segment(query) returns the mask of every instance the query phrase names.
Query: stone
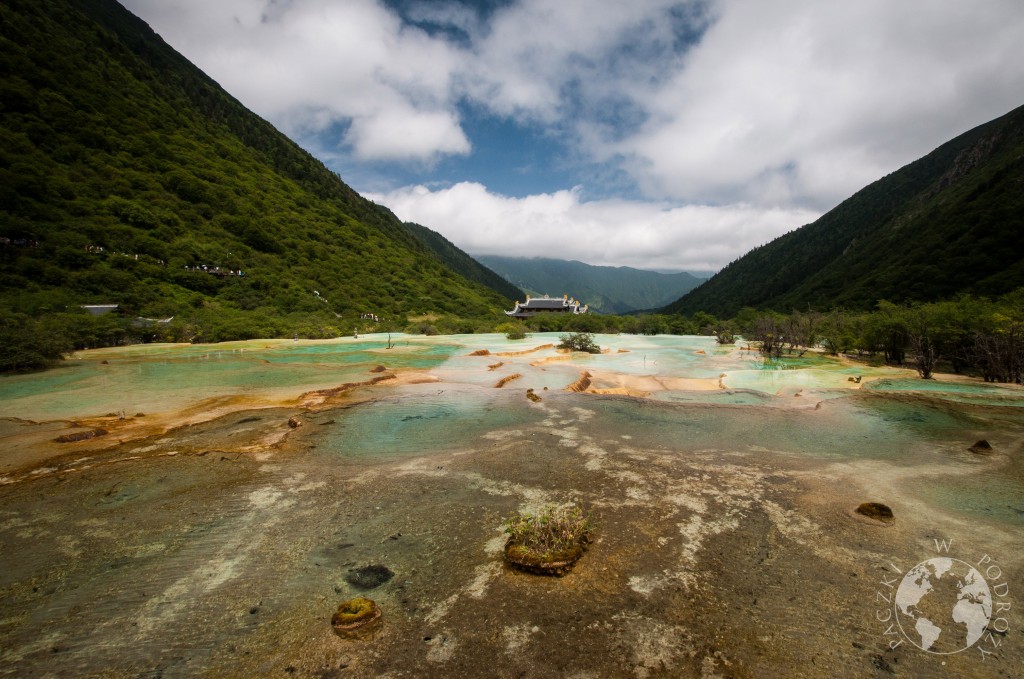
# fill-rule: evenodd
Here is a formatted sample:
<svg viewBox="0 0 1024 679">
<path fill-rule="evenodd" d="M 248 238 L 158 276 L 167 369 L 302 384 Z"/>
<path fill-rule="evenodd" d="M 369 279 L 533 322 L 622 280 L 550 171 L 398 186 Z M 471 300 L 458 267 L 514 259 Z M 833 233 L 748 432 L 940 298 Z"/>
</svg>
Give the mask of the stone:
<svg viewBox="0 0 1024 679">
<path fill-rule="evenodd" d="M 293 429 L 300 427 L 302 423 L 298 418 L 293 416 L 289 418 L 288 422 L 288 426 Z"/>
<path fill-rule="evenodd" d="M 395 575 L 392 571 L 384 565 L 373 564 L 352 570 L 344 577 L 345 581 L 357 588 L 365 590 L 373 589 L 390 580 Z"/>
<path fill-rule="evenodd" d="M 107 430 L 100 428 L 61 435 L 54 439 L 54 442 L 61 443 L 77 442 L 106 435 L 108 433 Z"/>
<path fill-rule="evenodd" d="M 990 443 L 986 439 L 981 439 L 971 446 L 968 450 L 974 453 L 979 454 L 984 454 L 991 453 L 993 449 Z"/>
<path fill-rule="evenodd" d="M 894 516 L 891 508 L 884 504 L 875 502 L 865 502 L 858 506 L 855 511 L 859 514 L 872 519 L 888 523 L 894 521 Z"/>
<path fill-rule="evenodd" d="M 371 369 L 370 370 L 371 373 L 381 373 L 386 371 L 387 370 L 386 366 L 382 365 L 378 365 Z"/>
</svg>

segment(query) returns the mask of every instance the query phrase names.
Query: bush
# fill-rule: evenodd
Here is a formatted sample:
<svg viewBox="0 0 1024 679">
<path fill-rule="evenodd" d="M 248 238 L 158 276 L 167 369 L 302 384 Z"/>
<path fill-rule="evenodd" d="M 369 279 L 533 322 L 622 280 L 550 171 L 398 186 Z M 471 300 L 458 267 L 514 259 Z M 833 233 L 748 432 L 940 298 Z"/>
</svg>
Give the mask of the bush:
<svg viewBox="0 0 1024 679">
<path fill-rule="evenodd" d="M 578 507 L 560 508 L 548 507 L 535 515 L 523 514 L 510 518 L 506 523 L 505 532 L 510 535 L 510 541 L 513 545 L 524 548 L 538 555 L 558 555 L 586 542 L 591 528 L 589 522 Z"/>
<path fill-rule="evenodd" d="M 593 342 L 593 334 L 581 332 L 560 336 L 560 341 L 559 348 L 567 349 L 594 354 L 600 353 L 601 348 Z"/>
<path fill-rule="evenodd" d="M 5 349 L 0 354 L 0 373 L 11 372 L 20 372 L 45 369 L 54 365 L 64 357 L 64 353 L 71 350 L 70 342 L 60 333 L 35 320 L 19 315 L 4 315 L 0 320 L 0 342 Z"/>
<path fill-rule="evenodd" d="M 496 332 L 505 334 L 507 339 L 512 340 L 517 340 L 526 338 L 527 334 L 524 326 L 522 323 L 510 322 L 509 322 L 498 325 L 495 329 Z"/>
</svg>

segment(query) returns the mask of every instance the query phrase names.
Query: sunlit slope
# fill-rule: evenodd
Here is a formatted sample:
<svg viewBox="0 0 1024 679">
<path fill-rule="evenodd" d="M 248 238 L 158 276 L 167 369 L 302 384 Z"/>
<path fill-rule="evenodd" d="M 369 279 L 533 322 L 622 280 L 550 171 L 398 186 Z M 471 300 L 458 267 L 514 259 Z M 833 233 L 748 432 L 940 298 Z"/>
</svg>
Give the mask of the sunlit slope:
<svg viewBox="0 0 1024 679">
<path fill-rule="evenodd" d="M 361 311 L 397 318 L 409 313 L 447 312 L 466 317 L 496 316 L 511 303 L 512 289 L 492 290 L 461 250 L 442 261 L 419 231 L 405 226 L 389 211 L 360 197 L 322 164 L 246 108 L 154 34 L 147 25 L 110 0 L 10 0 L 0 5 L 0 233 L 12 241 L 0 254 L 0 309 L 40 315 L 93 303 L 117 303 L 130 315 L 161 317 L 194 314 L 258 314 L 269 319 L 307 314 L 356 319 Z"/>
<path fill-rule="evenodd" d="M 869 308 L 879 299 L 932 301 L 964 292 L 980 295 L 1000 295 L 1024 284 L 1024 110 L 1020 108 L 961 135 L 924 157 L 871 184 L 817 220 L 746 254 L 696 289 L 667 307 L 668 312 L 691 314 L 701 310 L 727 317 L 746 306 L 781 310 L 834 307 Z"/>
</svg>

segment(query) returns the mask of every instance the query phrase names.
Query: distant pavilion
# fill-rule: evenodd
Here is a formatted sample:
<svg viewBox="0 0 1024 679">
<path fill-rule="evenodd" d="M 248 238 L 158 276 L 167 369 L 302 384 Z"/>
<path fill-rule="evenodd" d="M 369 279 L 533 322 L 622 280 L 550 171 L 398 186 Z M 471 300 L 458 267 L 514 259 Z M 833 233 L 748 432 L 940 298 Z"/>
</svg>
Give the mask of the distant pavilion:
<svg viewBox="0 0 1024 679">
<path fill-rule="evenodd" d="M 522 319 L 545 313 L 563 313 L 582 314 L 587 313 L 589 307 L 565 295 L 561 298 L 550 298 L 545 295 L 539 298 L 532 298 L 528 295 L 525 302 L 517 301 L 514 310 L 504 312 L 510 317 Z"/>
</svg>

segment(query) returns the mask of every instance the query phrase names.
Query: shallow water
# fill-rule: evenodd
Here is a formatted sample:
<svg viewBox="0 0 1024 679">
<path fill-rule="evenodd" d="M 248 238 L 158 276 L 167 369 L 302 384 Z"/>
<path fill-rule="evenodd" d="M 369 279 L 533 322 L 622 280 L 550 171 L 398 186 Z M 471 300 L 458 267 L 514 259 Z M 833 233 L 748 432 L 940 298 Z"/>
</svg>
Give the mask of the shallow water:
<svg viewBox="0 0 1024 679">
<path fill-rule="evenodd" d="M 387 349 L 387 338 L 301 342 L 258 340 L 211 345 L 150 345 L 79 352 L 63 365 L 44 373 L 0 377 L 0 416 L 38 420 L 105 415 L 109 413 L 152 413 L 178 410 L 210 398 L 226 396 L 248 396 L 258 398 L 294 398 L 304 392 L 369 379 L 372 367 L 428 369 L 439 365 L 461 347 L 450 342 L 424 342 L 396 334 L 393 349 Z"/>
<path fill-rule="evenodd" d="M 397 457 L 463 450 L 478 444 L 482 436 L 497 429 L 533 424 L 543 418 L 521 395 L 494 390 L 483 394 L 473 390 L 431 385 L 427 388 L 407 390 L 401 395 L 359 404 L 338 413 L 331 412 L 329 419 L 320 422 L 316 436 L 318 454 L 326 453 L 346 462 L 390 460 Z"/>
<path fill-rule="evenodd" d="M 647 400 L 619 397 L 589 397 L 585 406 L 596 415 L 586 426 L 609 437 L 629 437 L 632 446 L 661 451 L 719 451 L 756 457 L 778 455 L 817 460 L 870 460 L 906 466 L 948 463 L 950 450 L 963 451 L 996 422 L 1024 429 L 1024 389 L 999 385 L 911 379 L 907 370 L 850 365 L 815 354 L 769 361 L 739 347 L 718 347 L 710 337 L 595 336 L 607 353 L 562 355 L 554 350 L 560 336 L 549 332 L 513 342 L 498 334 L 433 337 L 394 335 L 389 350 L 386 335 L 318 342 L 256 341 L 207 346 L 151 345 L 82 352 L 62 367 L 43 373 L 0 378 L 0 417 L 46 420 L 123 413 L 176 411 L 218 396 L 242 397 L 259 406 L 282 404 L 307 391 L 366 381 L 375 366 L 426 371 L 436 382 L 367 392 L 368 402 L 309 416 L 311 426 L 300 435 L 321 455 L 346 463 L 371 463 L 487 446 L 484 437 L 494 432 L 533 426 L 544 420 L 544 408 L 525 399 L 526 388 L 544 399 L 563 399 L 563 390 L 585 370 L 627 376 L 720 381 L 721 388 L 701 391 L 656 389 Z M 1020 522 L 1018 497 L 1024 497 L 1021 481 L 1012 475 L 995 480 L 973 475 L 969 482 L 915 486 L 915 492 L 946 509 Z M 231 445 L 288 418 L 252 415 L 222 418 L 202 429 L 178 431 L 174 444 L 184 449 Z M 499 390 L 497 381 L 518 375 Z M 849 379 L 861 375 L 865 388 Z M 10 437 L 22 431 L 12 425 Z"/>
<path fill-rule="evenodd" d="M 1024 407 L 1024 388 L 1018 385 L 1004 385 L 980 382 L 955 382 L 938 380 L 904 379 L 889 378 L 878 380 L 866 385 L 867 389 L 877 392 L 890 393 L 904 393 L 909 392 L 920 393 L 945 400 L 962 403 L 974 403 L 986 405 Z"/>
<path fill-rule="evenodd" d="M 562 356 L 550 348 L 557 334 L 511 342 L 499 335 L 396 338 L 393 350 L 379 337 L 321 342 L 250 342 L 210 347 L 152 346 L 85 352 L 60 370 L 0 380 L 0 416 L 43 419 L 136 410 L 176 410 L 216 396 L 244 396 L 240 410 L 136 440 L 98 439 L 93 448 L 51 442 L 64 423 L 37 425 L 0 418 L 0 443 L 36 446 L 54 458 L 0 480 L 0 674 L 138 676 L 490 676 L 497 656 L 512 664 L 508 675 L 550 676 L 551 663 L 594 671 L 579 676 L 639 676 L 638 670 L 699 677 L 720 659 L 701 650 L 715 647 L 751 676 L 772 675 L 798 658 L 810 658 L 794 675 L 873 676 L 887 641 L 870 624 L 879 565 L 892 556 L 912 565 L 940 528 L 1003 559 L 1008 574 L 1022 572 L 1015 550 L 1024 521 L 1024 409 L 1014 407 L 1019 390 L 967 384 L 946 388 L 899 379 L 909 371 L 862 368 L 817 355 L 767 363 L 743 349 L 716 347 L 710 338 L 598 336 L 608 354 Z M 573 501 L 595 512 L 601 533 L 581 565 L 566 579 L 540 581 L 502 570 L 502 521 L 517 510 Z M 327 623 L 339 601 L 360 594 L 345 578 L 354 568 L 385 564 L 396 577 L 368 593 L 387 610 L 383 635 L 366 642 L 339 641 Z M 704 380 L 711 390 L 660 389 L 647 399 L 564 392 L 583 370 L 637 378 Z M 366 381 L 378 365 L 420 370 L 432 382 L 382 382 L 346 399 L 300 408 L 293 399 L 306 391 Z M 867 525 L 848 512 L 864 500 L 889 502 L 898 514 L 894 527 Z M 993 676 L 1019 659 L 1016 652 L 1003 666 L 961 669 L 952 676 Z M 933 671 L 905 654 L 899 666 L 917 677 Z M 992 441 L 993 453 L 978 456 L 966 449 L 980 437 Z M 807 645 L 774 658 L 780 638 Z M 853 375 L 890 379 L 868 388 L 848 381 Z M 611 626 L 607 610 L 630 611 Z M 498 390 L 497 380 L 521 375 Z"/>
</svg>

